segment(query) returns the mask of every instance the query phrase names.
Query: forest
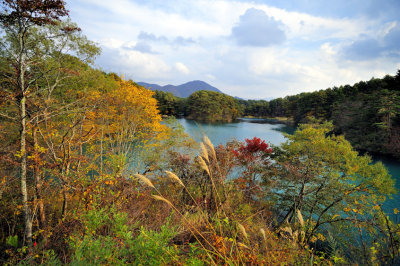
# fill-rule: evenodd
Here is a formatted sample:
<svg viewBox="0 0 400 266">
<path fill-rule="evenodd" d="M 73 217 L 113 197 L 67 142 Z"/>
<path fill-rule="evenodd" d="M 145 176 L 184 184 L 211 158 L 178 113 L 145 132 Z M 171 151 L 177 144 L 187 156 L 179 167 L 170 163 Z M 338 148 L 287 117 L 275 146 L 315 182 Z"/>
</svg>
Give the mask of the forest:
<svg viewBox="0 0 400 266">
<path fill-rule="evenodd" d="M 221 93 L 212 91 L 202 90 L 192 93 L 189 97 L 185 98 L 176 97 L 171 93 L 156 90 L 153 97 L 157 100 L 159 109 L 162 115 L 179 117 L 183 116 L 190 119 L 207 122 L 231 122 L 242 116 L 243 112 L 243 108 L 234 97 Z"/>
<path fill-rule="evenodd" d="M 372 153 L 389 154 L 395 156 L 399 156 L 400 152 L 400 69 L 395 76 L 386 75 L 383 79 L 372 78 L 370 81 L 360 81 L 352 86 L 348 85 L 321 90 L 309 93 L 303 93 L 296 95 L 275 99 L 270 101 L 256 100 L 250 100 L 248 101 L 240 100 L 240 104 L 244 107 L 244 115 L 260 117 L 289 117 L 294 120 L 294 123 L 307 123 L 310 118 L 316 118 L 322 120 L 332 121 L 334 125 L 334 130 L 336 134 L 344 134 L 346 137 L 356 149 Z"/>
<path fill-rule="evenodd" d="M 218 97 L 210 98 L 205 91 L 200 99 L 198 95 L 199 91 L 187 98 L 176 97 L 171 93 L 157 91 L 154 97 L 158 100 L 160 112 L 164 115 L 183 116 L 193 119 L 210 122 L 229 122 L 241 116 L 269 118 L 285 118 L 296 125 L 316 119 L 323 121 L 333 121 L 335 134 L 344 134 L 356 150 L 373 154 L 384 154 L 398 157 L 400 153 L 400 69 L 395 76 L 386 75 L 383 79 L 372 78 L 368 81 L 360 81 L 352 86 L 348 85 L 275 99 L 270 101 L 260 100 L 251 100 L 235 99 L 226 95 L 213 92 L 213 95 L 221 95 Z M 224 102 L 220 99 L 230 99 L 231 103 Z M 224 108 L 228 116 L 224 115 L 220 108 Z"/>
<path fill-rule="evenodd" d="M 373 163 L 369 156 L 360 155 L 337 129 L 337 123 L 309 119 L 292 135 L 287 135 L 287 142 L 276 148 L 257 137 L 215 146 L 206 135 L 201 143 L 193 141 L 174 118 L 162 119 L 161 113 L 172 115 L 182 106 L 179 99 L 148 90 L 122 77 L 93 68 L 93 63 L 100 50 L 94 43 L 86 38 L 79 27 L 68 19 L 68 12 L 62 0 L 40 1 L 1 0 L 0 81 L 0 262 L 5 265 L 195 265 L 356 264 L 370 264 L 395 265 L 400 263 L 400 231 L 397 208 L 386 214 L 381 207 L 385 199 L 396 193 L 393 180 L 382 163 Z M 216 108 L 210 115 L 213 121 L 219 121 L 219 117 L 230 120 L 240 115 L 241 110 L 233 98 L 201 90 L 189 97 L 190 107 L 182 112 L 198 117 L 202 112 L 199 107 Z M 377 116 L 377 129 L 386 131 L 389 139 L 395 132 L 397 108 L 388 99 Z M 161 96 L 176 107 L 169 109 L 155 99 Z M 396 90 L 385 90 L 383 96 L 392 97 Z M 359 109 L 367 112 L 368 108 L 360 98 Z M 318 118 L 318 113 L 313 109 L 306 112 Z M 341 125 L 350 125 L 344 116 Z M 389 80 L 398 82 L 399 75 Z M 355 110 L 349 105 L 348 115 Z M 365 119 L 352 115 L 351 119 Z M 367 99 L 369 94 L 360 92 Z"/>
</svg>

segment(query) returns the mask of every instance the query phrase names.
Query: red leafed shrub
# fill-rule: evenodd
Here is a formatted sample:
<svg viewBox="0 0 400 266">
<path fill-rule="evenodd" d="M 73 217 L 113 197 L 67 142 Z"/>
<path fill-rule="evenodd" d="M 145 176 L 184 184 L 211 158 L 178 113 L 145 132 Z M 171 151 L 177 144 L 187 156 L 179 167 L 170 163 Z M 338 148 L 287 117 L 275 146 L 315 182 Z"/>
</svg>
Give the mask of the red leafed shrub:
<svg viewBox="0 0 400 266">
<path fill-rule="evenodd" d="M 239 148 L 238 150 L 234 150 L 234 153 L 237 158 L 242 161 L 252 161 L 258 158 L 272 153 L 272 149 L 270 148 L 268 143 L 265 143 L 265 140 L 261 140 L 260 138 L 255 137 L 252 139 L 245 139 L 246 144 L 242 144 Z"/>
<path fill-rule="evenodd" d="M 236 178 L 235 182 L 239 189 L 243 190 L 246 198 L 250 200 L 261 196 L 262 192 L 261 188 L 259 184 L 260 178 L 263 174 L 270 163 L 269 156 L 272 152 L 272 150 L 267 143 L 259 138 L 255 137 L 252 139 L 245 139 L 245 143 L 242 144 L 238 149 L 233 151 L 235 156 L 238 160 L 240 165 L 244 167 L 243 171 L 240 177 Z"/>
</svg>

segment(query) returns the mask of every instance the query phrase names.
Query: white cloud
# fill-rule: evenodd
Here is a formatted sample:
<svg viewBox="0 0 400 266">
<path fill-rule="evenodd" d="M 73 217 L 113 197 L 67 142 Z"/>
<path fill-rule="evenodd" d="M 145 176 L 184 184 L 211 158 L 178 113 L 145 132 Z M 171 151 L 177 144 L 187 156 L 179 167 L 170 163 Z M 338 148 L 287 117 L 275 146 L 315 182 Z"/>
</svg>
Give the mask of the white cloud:
<svg viewBox="0 0 400 266">
<path fill-rule="evenodd" d="M 190 71 L 186 65 L 180 62 L 177 62 L 175 65 L 176 69 L 180 72 L 186 75 L 190 73 Z"/>
<path fill-rule="evenodd" d="M 331 18 L 310 15 L 305 13 L 289 11 L 264 4 L 256 4 L 250 1 L 210 0 L 176 0 L 172 1 L 162 0 L 145 1 L 125 0 L 104 1 L 92 0 L 71 0 L 68 5 L 71 10 L 72 20 L 77 22 L 89 38 L 99 43 L 103 49 L 103 54 L 96 63 L 105 70 L 121 73 L 138 81 L 154 82 L 163 85 L 167 83 L 176 84 L 203 78 L 226 93 L 246 98 L 260 98 L 281 96 L 346 84 L 368 79 L 372 76 L 378 77 L 383 73 L 394 74 L 399 67 L 398 61 L 383 59 L 379 56 L 359 62 L 351 62 L 342 58 L 339 53 L 346 47 L 361 40 L 361 36 L 369 36 L 381 41 L 386 36 L 391 37 L 391 43 L 397 43 L 398 33 L 397 28 L 399 24 L 395 21 L 383 23 L 376 19 L 367 19 L 363 17 Z M 243 34 L 236 35 L 245 39 L 230 39 L 233 29 L 243 24 L 240 17 L 249 9 L 261 12 L 265 21 L 270 22 L 284 33 L 286 40 L 278 45 L 266 47 L 271 40 L 259 39 L 256 33 L 247 37 Z M 246 46 L 241 46 L 246 38 L 251 42 Z M 270 28 L 260 25 L 261 33 Z"/>
<path fill-rule="evenodd" d="M 120 74 L 124 74 L 126 77 L 131 78 L 140 77 L 146 79 L 150 79 L 165 78 L 170 74 L 171 68 L 170 66 L 157 56 L 153 54 L 145 53 L 136 50 L 128 49 L 123 49 L 128 45 L 117 40 L 109 39 L 103 46 L 103 50 L 102 54 L 97 61 L 97 63 L 108 71 L 118 72 Z"/>
<path fill-rule="evenodd" d="M 214 81 L 216 78 L 214 75 L 210 74 L 206 74 L 205 77 L 209 80 Z"/>
<path fill-rule="evenodd" d="M 285 33 L 281 28 L 282 23 L 273 19 L 267 15 L 264 11 L 253 8 L 249 8 L 240 18 L 240 22 L 232 28 L 232 37 L 236 40 L 239 45 L 250 46 L 262 47 L 274 45 L 283 43 L 286 39 Z"/>
</svg>

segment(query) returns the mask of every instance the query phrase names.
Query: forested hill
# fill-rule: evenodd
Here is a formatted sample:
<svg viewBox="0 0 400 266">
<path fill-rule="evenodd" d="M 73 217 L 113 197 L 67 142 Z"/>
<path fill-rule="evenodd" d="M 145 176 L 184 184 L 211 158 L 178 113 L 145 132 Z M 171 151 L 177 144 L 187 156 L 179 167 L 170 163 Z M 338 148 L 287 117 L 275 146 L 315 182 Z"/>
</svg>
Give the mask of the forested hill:
<svg viewBox="0 0 400 266">
<path fill-rule="evenodd" d="M 395 76 L 388 75 L 381 79 L 372 78 L 370 81 L 360 81 L 352 86 L 348 85 L 326 89 L 308 93 L 303 93 L 276 99 L 270 101 L 258 100 L 238 100 L 243 107 L 245 115 L 261 117 L 289 117 L 294 119 L 295 123 L 306 123 L 313 117 L 322 120 L 329 120 L 333 121 L 336 133 L 343 134 L 352 144 L 357 149 L 375 153 L 374 152 L 395 155 L 400 155 L 400 69 Z"/>
<path fill-rule="evenodd" d="M 194 92 L 188 98 L 181 98 L 174 96 L 171 92 L 167 92 L 156 90 L 153 96 L 158 101 L 158 108 L 162 115 L 173 116 L 184 116 L 188 118 L 200 121 L 215 122 L 231 122 L 242 115 L 241 107 L 235 99 L 234 97 L 221 93 L 213 91 L 203 90 Z"/>
<path fill-rule="evenodd" d="M 151 84 L 143 82 L 136 83 L 148 89 L 162 91 L 166 92 L 170 92 L 174 95 L 178 97 L 184 97 L 184 98 L 188 97 L 193 93 L 197 91 L 204 90 L 217 92 L 222 93 L 220 90 L 214 87 L 203 81 L 198 80 L 192 81 L 176 86 L 172 85 L 168 85 L 162 86 L 155 84 Z"/>
</svg>

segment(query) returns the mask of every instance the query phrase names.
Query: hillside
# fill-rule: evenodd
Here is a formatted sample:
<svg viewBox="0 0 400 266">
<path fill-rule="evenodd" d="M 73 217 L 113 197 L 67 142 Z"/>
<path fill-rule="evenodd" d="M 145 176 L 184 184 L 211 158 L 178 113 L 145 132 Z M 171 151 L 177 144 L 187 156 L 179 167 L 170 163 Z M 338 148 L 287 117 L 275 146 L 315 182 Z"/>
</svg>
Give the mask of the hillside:
<svg viewBox="0 0 400 266">
<path fill-rule="evenodd" d="M 197 91 L 204 90 L 205 90 L 223 93 L 220 90 L 214 87 L 203 81 L 197 80 L 193 81 L 191 81 L 180 85 L 174 86 L 176 85 L 169 85 L 161 86 L 157 84 L 152 84 L 144 82 L 140 82 L 136 83 L 148 89 L 155 90 L 163 91 L 166 92 L 170 92 L 175 95 L 175 96 L 184 98 L 188 97 L 193 93 Z"/>
<path fill-rule="evenodd" d="M 381 79 L 372 78 L 370 81 L 361 81 L 351 86 L 347 85 L 325 89 L 313 92 L 303 93 L 267 101 L 259 100 L 239 101 L 244 111 L 244 115 L 260 117 L 287 117 L 292 118 L 296 124 L 306 123 L 312 121 L 312 117 L 321 120 L 333 121 L 335 133 L 340 134 L 344 134 L 356 149 L 366 151 L 372 153 L 378 153 L 387 154 L 399 157 L 400 149 L 400 69 L 395 76 L 388 75 Z"/>
</svg>

